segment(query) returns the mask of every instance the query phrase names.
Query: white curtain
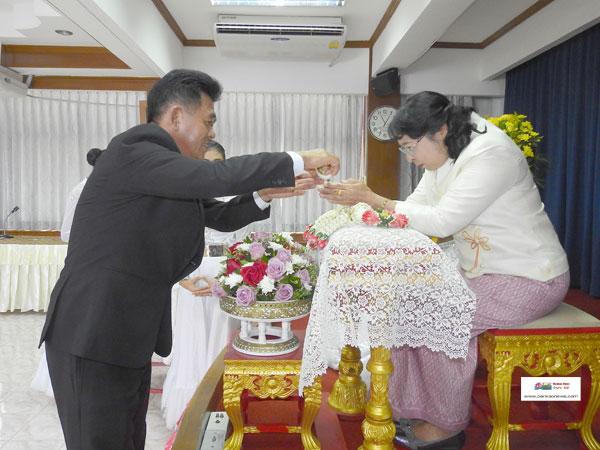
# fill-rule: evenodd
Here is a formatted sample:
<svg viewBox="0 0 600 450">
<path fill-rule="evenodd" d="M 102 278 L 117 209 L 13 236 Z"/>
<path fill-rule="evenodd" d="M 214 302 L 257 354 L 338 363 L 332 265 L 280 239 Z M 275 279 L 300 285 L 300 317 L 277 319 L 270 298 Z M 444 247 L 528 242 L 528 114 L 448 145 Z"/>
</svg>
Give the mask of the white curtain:
<svg viewBox="0 0 600 450">
<path fill-rule="evenodd" d="M 451 102 L 457 105 L 464 106 L 474 107 L 479 115 L 484 116 L 488 115 L 492 117 L 503 115 L 504 97 L 477 97 L 469 96 L 447 95 Z M 409 163 L 403 155 L 400 160 L 399 200 L 405 200 L 415 189 L 424 171 L 413 164 Z M 401 106 L 407 100 L 410 95 L 401 95 Z"/>
<path fill-rule="evenodd" d="M 21 209 L 8 220 L 7 228 L 32 230 L 59 229 L 65 209 L 68 192 L 92 170 L 85 159 L 89 149 L 95 147 L 105 148 L 113 136 L 139 123 L 139 101 L 145 99 L 145 92 L 109 91 L 76 91 L 30 90 L 28 97 L 0 97 L 0 214 L 2 218 L 17 204 Z"/>
<path fill-rule="evenodd" d="M 105 148 L 113 136 L 139 123 L 139 101 L 146 98 L 145 92 L 107 91 L 69 91 L 29 90 L 31 97 L 15 98 L 0 98 L 0 214 L 2 218 L 17 204 L 21 210 L 9 218 L 8 229 L 58 229 L 61 224 L 68 192 L 92 170 L 86 161 L 87 150 L 94 147 Z M 361 152 L 364 96 L 355 95 L 270 94 L 257 93 L 224 93 L 221 100 L 215 104 L 218 120 L 216 127 L 217 139 L 225 148 L 228 156 L 323 147 L 341 157 L 342 169 L 336 180 L 359 176 Z M 251 230 L 280 231 L 302 231 L 307 224 L 329 209 L 331 205 L 321 200 L 314 191 L 304 197 L 281 200 L 274 200 L 270 219 L 253 225 Z"/>
<path fill-rule="evenodd" d="M 240 93 L 225 93 L 215 107 L 218 119 L 215 129 L 217 135 L 216 140 L 224 146 L 228 157 L 265 151 L 293 151 L 316 148 L 324 148 L 340 156 L 342 167 L 335 180 L 359 177 L 361 154 L 364 97 L 359 95 L 285 94 Z M 303 231 L 306 225 L 333 207 L 320 198 L 315 190 L 302 197 L 274 200 L 270 219 L 250 225 L 250 231 Z"/>
</svg>

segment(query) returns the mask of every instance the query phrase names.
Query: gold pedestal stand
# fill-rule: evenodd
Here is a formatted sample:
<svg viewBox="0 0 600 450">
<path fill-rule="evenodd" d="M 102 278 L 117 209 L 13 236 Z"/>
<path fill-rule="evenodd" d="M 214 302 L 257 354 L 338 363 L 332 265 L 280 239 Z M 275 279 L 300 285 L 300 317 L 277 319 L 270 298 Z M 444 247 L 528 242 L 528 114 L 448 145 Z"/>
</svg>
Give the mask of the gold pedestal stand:
<svg viewBox="0 0 600 450">
<path fill-rule="evenodd" d="M 363 369 L 363 365 L 361 361 L 361 351 L 356 347 L 347 345 L 342 349 L 339 367 L 339 377 L 336 381 L 328 400 L 328 405 L 337 412 L 350 415 L 360 414 L 364 413 L 367 401 L 366 396 L 366 385 L 362 380 L 360 376 Z"/>
<path fill-rule="evenodd" d="M 242 391 L 247 390 L 260 399 L 285 399 L 298 391 L 304 335 L 304 331 L 297 331 L 297 335 L 300 341 L 300 348 L 292 353 L 285 355 L 285 360 L 281 357 L 266 357 L 260 358 L 244 355 L 234 350 L 230 343 L 224 360 L 225 368 L 223 376 L 223 403 L 233 427 L 233 433 L 225 443 L 224 450 L 241 450 L 244 433 L 258 433 L 269 431 L 258 426 L 244 426 L 241 405 Z M 321 403 L 321 377 L 317 377 L 312 386 L 305 387 L 303 391 L 304 405 L 300 427 L 296 426 L 286 426 L 287 433 L 300 433 L 301 439 L 304 449 L 309 450 L 321 450 L 320 443 L 312 431 L 312 426 L 319 411 Z"/>
</svg>

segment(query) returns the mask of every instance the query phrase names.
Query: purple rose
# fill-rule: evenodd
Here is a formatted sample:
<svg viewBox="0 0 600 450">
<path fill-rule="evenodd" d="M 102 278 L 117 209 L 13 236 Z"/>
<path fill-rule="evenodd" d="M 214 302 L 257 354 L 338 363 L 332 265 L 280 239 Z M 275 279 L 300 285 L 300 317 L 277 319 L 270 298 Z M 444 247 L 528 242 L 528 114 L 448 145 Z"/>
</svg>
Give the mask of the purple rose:
<svg viewBox="0 0 600 450">
<path fill-rule="evenodd" d="M 307 269 L 303 269 L 294 274 L 299 278 L 300 278 L 302 285 L 309 284 L 310 282 L 310 275 Z"/>
<path fill-rule="evenodd" d="M 275 294 L 275 299 L 279 301 L 286 301 L 290 300 L 293 294 L 293 287 L 289 284 L 281 284 L 277 290 Z"/>
<path fill-rule="evenodd" d="M 213 296 L 218 297 L 223 297 L 227 295 L 227 294 L 224 290 L 219 284 L 219 283 L 215 281 L 212 286 L 211 288 L 211 292 Z"/>
<path fill-rule="evenodd" d="M 243 285 L 238 288 L 236 295 L 236 303 L 240 306 L 248 306 L 254 303 L 256 299 L 256 295 L 254 290 L 248 286 Z"/>
<path fill-rule="evenodd" d="M 268 232 L 255 232 L 253 235 L 254 242 L 255 241 L 259 241 L 270 237 L 272 235 Z"/>
<path fill-rule="evenodd" d="M 284 262 L 286 262 L 290 260 L 291 256 L 291 251 L 285 248 L 280 248 L 277 253 L 277 258 Z"/>
<path fill-rule="evenodd" d="M 268 265 L 266 271 L 267 275 L 276 280 L 280 280 L 285 274 L 286 268 L 285 263 L 280 260 L 276 257 L 269 260 Z"/>
<path fill-rule="evenodd" d="M 265 248 L 262 244 L 258 242 L 253 242 L 255 243 L 250 244 L 249 251 L 250 249 L 250 255 L 253 260 L 259 259 L 263 256 L 265 252 Z"/>
</svg>

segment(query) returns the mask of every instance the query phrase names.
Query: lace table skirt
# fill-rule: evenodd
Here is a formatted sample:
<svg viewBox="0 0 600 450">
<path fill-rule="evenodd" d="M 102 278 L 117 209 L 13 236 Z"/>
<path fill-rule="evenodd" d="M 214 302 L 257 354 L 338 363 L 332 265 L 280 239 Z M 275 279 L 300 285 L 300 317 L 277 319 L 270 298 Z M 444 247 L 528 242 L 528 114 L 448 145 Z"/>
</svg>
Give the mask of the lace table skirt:
<svg viewBox="0 0 600 450">
<path fill-rule="evenodd" d="M 475 297 L 456 268 L 456 261 L 447 257 L 437 244 L 419 232 L 408 229 L 390 229 L 351 224 L 334 232 L 321 256 L 320 268 L 304 345 L 302 371 L 300 377 L 300 390 L 326 371 L 328 349 L 348 345 L 357 347 L 366 343 L 371 347 L 425 346 L 434 351 L 442 351 L 451 358 L 466 358 L 475 303 Z"/>
</svg>

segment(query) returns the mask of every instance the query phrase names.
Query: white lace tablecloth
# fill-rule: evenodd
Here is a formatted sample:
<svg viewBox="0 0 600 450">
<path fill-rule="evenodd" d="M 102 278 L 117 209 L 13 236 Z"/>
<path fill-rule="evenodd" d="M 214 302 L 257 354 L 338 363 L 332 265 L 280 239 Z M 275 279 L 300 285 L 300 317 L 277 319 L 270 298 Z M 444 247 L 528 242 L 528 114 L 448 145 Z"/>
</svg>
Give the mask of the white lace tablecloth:
<svg viewBox="0 0 600 450">
<path fill-rule="evenodd" d="M 0 247 L 0 312 L 20 310 L 21 311 L 46 311 L 50 300 L 50 294 L 62 270 L 67 251 L 67 245 L 27 245 L 2 243 Z"/>
<path fill-rule="evenodd" d="M 426 346 L 432 350 L 444 352 L 451 358 L 466 358 L 475 305 L 475 297 L 456 268 L 456 261 L 447 257 L 437 244 L 421 233 L 408 229 L 388 229 L 352 224 L 340 229 L 331 236 L 328 245 L 321 253 L 320 270 L 313 298 L 311 313 L 305 339 L 300 384 L 300 393 L 304 386 L 310 386 L 314 378 L 326 372 L 328 348 L 350 345 L 358 347 L 366 339 L 370 347 Z"/>
</svg>

